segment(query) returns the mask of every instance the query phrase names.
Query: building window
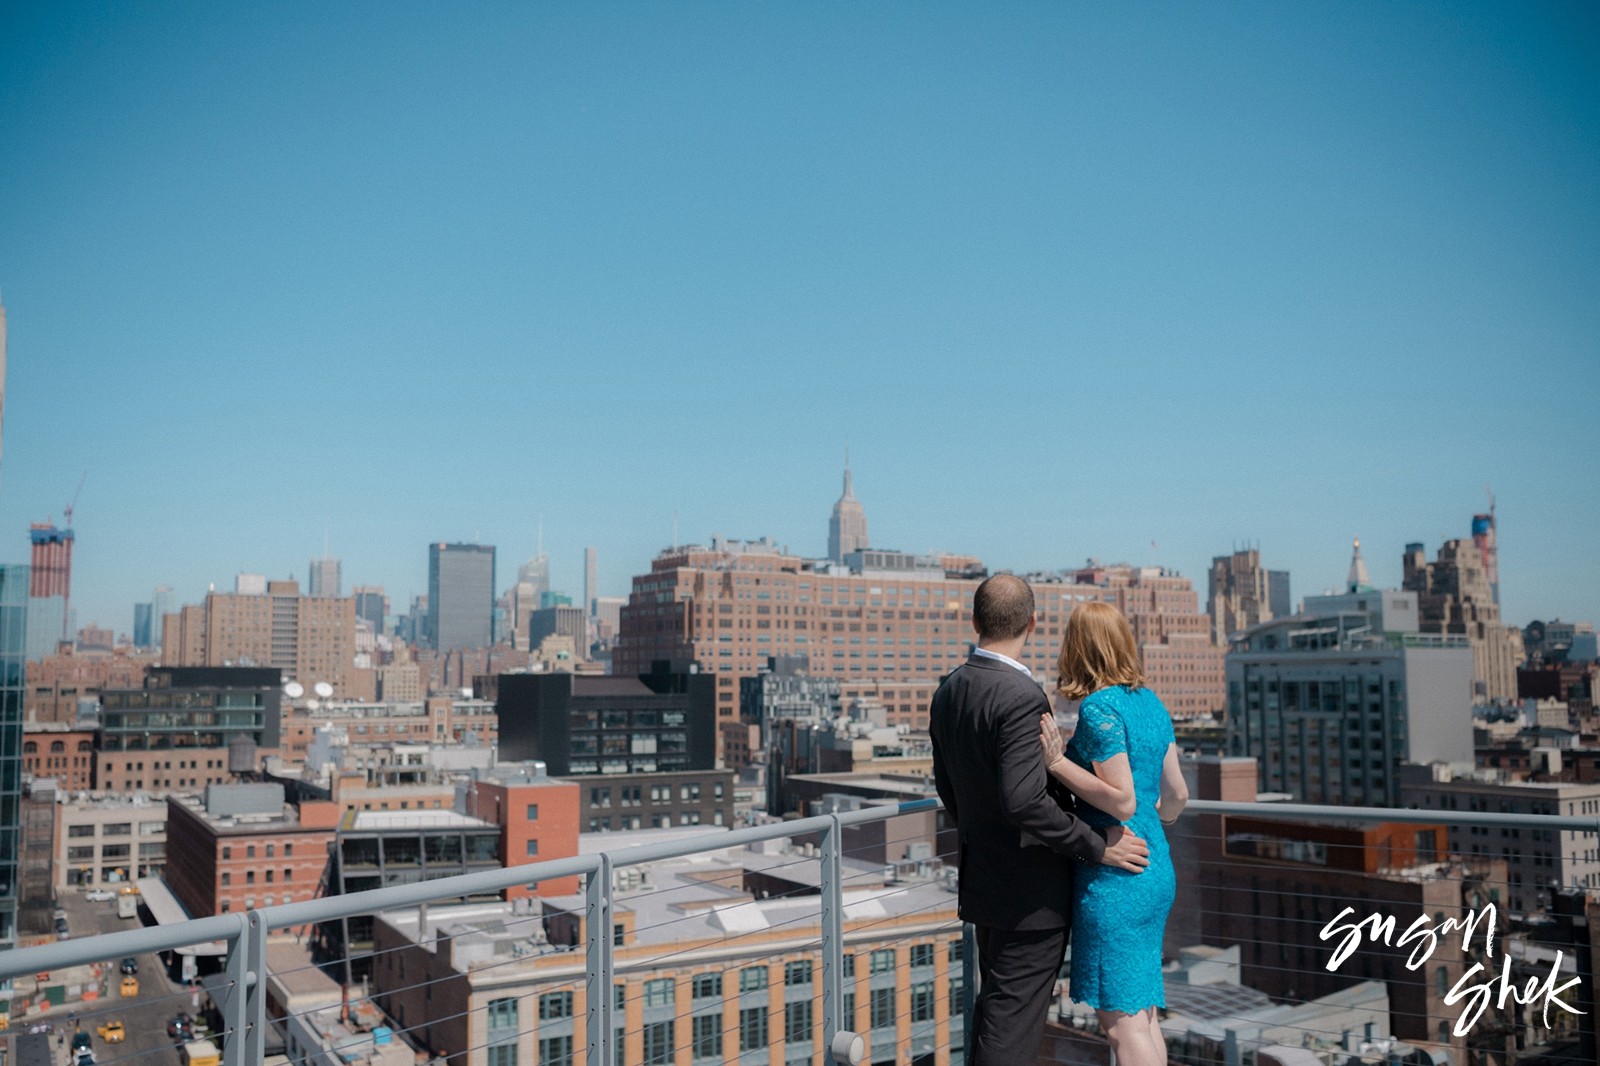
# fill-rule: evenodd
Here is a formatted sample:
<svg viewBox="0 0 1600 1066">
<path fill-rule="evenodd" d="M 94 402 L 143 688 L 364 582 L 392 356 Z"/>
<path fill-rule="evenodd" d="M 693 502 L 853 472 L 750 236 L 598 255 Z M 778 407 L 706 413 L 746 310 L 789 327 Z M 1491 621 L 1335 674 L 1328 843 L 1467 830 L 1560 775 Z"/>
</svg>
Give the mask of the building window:
<svg viewBox="0 0 1600 1066">
<path fill-rule="evenodd" d="M 769 1046 L 768 1023 L 768 1012 L 766 1006 L 759 1006 L 740 1010 L 740 1051 L 764 1050 Z"/>
<path fill-rule="evenodd" d="M 536 857 L 538 854 L 538 841 L 535 839 L 531 839 L 526 842 L 526 853 L 527 857 Z"/>
<path fill-rule="evenodd" d="M 663 979 L 647 980 L 644 984 L 644 1006 L 649 1007 L 670 1007 L 674 1005 L 675 989 L 675 981 L 669 977 Z"/>
<path fill-rule="evenodd" d="M 643 1066 L 671 1066 L 674 1059 L 674 1020 L 668 1020 L 646 1024 L 643 1029 Z"/>
<path fill-rule="evenodd" d="M 809 960 L 789 961 L 785 967 L 785 986 L 808 985 L 812 983 L 812 964 Z"/>
<path fill-rule="evenodd" d="M 891 949 L 873 950 L 870 959 L 870 973 L 874 974 L 894 972 L 895 968 L 895 951 Z"/>
<path fill-rule="evenodd" d="M 934 1020 L 934 985 L 932 981 L 925 981 L 911 985 L 911 1018 L 912 1022 L 930 1021 Z"/>
<path fill-rule="evenodd" d="M 693 999 L 721 998 L 722 993 L 722 974 L 703 974 L 693 977 Z"/>
<path fill-rule="evenodd" d="M 766 967 L 752 967 L 740 970 L 740 991 L 745 992 L 762 990 L 768 988 L 768 971 Z"/>
<path fill-rule="evenodd" d="M 526 819 L 530 821 L 537 821 L 539 814 L 539 808 L 537 803 L 529 803 L 526 808 Z"/>
<path fill-rule="evenodd" d="M 696 1015 L 692 1020 L 692 1037 L 693 1055 L 695 1059 L 714 1059 L 720 1061 L 723 1057 L 723 1035 L 720 1014 Z"/>
<path fill-rule="evenodd" d="M 813 1004 L 811 1000 L 803 1000 L 785 1003 L 785 1039 L 790 1044 L 803 1043 L 811 1040 L 813 1031 Z"/>
<path fill-rule="evenodd" d="M 220 876 L 220 882 L 223 887 L 227 887 L 231 885 L 231 872 L 223 871 Z"/>
<path fill-rule="evenodd" d="M 912 967 L 926 967 L 934 965 L 934 946 L 930 944 L 918 944 L 912 946 L 910 950 L 910 963 Z"/>
<path fill-rule="evenodd" d="M 222 860 L 231 860 L 232 856 L 231 850 L 232 852 L 231 846 L 224 846 L 222 849 Z"/>
<path fill-rule="evenodd" d="M 572 1036 L 554 1036 L 556 1037 L 541 1038 L 538 1045 L 539 1066 L 572 1066 L 573 1040 Z"/>
<path fill-rule="evenodd" d="M 248 870 L 246 873 L 246 884 L 251 885 L 255 883 L 255 870 Z"/>
<path fill-rule="evenodd" d="M 573 994 L 569 991 L 544 994 L 539 997 L 539 1017 L 541 1021 L 563 1019 L 571 1017 L 573 1013 Z"/>
<path fill-rule="evenodd" d="M 873 1029 L 893 1028 L 896 1022 L 895 989 L 891 987 L 871 990 L 870 1008 L 871 1014 L 870 1024 Z"/>
<path fill-rule="evenodd" d="M 487 1047 L 487 1066 L 517 1066 L 517 1046 L 515 1042 L 493 1045 Z"/>
</svg>

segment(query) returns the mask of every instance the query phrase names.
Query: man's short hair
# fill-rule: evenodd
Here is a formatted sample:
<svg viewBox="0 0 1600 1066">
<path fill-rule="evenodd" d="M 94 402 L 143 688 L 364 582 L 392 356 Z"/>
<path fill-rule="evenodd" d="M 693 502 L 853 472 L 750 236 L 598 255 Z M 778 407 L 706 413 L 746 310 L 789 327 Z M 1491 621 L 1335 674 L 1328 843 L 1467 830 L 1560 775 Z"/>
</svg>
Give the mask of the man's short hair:
<svg viewBox="0 0 1600 1066">
<path fill-rule="evenodd" d="M 973 620 L 980 639 L 997 640 L 1010 640 L 1026 632 L 1035 612 L 1035 600 L 1031 589 L 1025 581 L 1013 574 L 998 574 L 988 578 L 980 584 L 974 596 Z"/>
</svg>

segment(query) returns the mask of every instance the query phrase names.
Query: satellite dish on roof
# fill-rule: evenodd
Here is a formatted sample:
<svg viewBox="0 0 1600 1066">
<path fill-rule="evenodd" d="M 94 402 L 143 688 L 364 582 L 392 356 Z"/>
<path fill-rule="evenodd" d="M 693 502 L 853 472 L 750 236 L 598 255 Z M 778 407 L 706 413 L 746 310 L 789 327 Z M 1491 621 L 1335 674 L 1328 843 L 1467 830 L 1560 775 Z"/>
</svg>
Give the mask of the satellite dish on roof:
<svg viewBox="0 0 1600 1066">
<path fill-rule="evenodd" d="M 302 685 L 295 681 L 291 681 L 283 686 L 284 694 L 291 699 L 298 699 L 304 695 L 304 689 Z"/>
<path fill-rule="evenodd" d="M 318 682 L 312 687 L 317 696 L 325 700 L 329 698 L 333 695 L 333 687 L 328 682 Z"/>
<path fill-rule="evenodd" d="M 314 698 L 307 701 L 307 706 L 309 710 L 314 712 L 320 708 L 320 702 Z"/>
</svg>

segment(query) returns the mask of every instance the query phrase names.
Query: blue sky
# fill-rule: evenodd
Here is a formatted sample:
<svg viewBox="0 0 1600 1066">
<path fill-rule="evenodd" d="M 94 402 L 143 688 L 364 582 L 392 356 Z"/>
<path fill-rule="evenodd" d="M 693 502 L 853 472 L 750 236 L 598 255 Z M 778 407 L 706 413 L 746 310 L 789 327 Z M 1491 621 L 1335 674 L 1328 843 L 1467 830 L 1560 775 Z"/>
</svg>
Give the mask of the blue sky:
<svg viewBox="0 0 1600 1066">
<path fill-rule="evenodd" d="M 682 539 L 770 535 L 799 552 L 822 553 L 846 444 L 878 546 L 975 552 L 996 568 L 1059 567 L 1099 559 L 1166 563 L 1203 582 L 1208 559 L 1249 538 L 1302 595 L 1340 581 L 1358 534 L 1376 582 L 1397 584 L 1402 544 L 1465 535 L 1490 483 L 1499 499 L 1503 598 L 1509 619 L 1600 617 L 1595 417 L 1600 390 L 1600 23 L 1594 5 L 1395 4 L 1015 5 L 771 4 L 165 5 L 10 3 L 0 13 L 0 287 L 11 322 L 0 525 L 25 560 L 27 522 L 59 515 L 85 470 L 75 577 L 77 619 L 129 627 L 133 603 L 164 582 L 189 602 L 243 570 L 301 577 L 327 535 L 350 583 L 383 583 L 397 603 L 425 589 L 428 542 L 477 539 L 500 546 L 500 584 L 533 549 L 540 515 L 557 585 L 577 592 L 584 545 L 599 547 L 602 592 L 619 595 L 680 526 Z"/>
</svg>

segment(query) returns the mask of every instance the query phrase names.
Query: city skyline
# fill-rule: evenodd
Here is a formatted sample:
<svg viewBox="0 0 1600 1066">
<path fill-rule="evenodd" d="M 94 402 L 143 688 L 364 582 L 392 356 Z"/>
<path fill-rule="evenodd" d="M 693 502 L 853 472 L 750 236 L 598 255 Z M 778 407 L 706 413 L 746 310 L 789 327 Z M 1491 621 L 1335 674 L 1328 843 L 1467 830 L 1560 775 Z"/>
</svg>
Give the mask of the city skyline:
<svg viewBox="0 0 1600 1066">
<path fill-rule="evenodd" d="M 846 444 L 875 547 L 974 553 L 993 569 L 1058 569 L 1100 560 L 1170 566 L 1202 586 L 1211 558 L 1248 539 L 1301 596 L 1339 585 L 1358 535 L 1376 586 L 1398 587 L 1404 544 L 1466 538 L 1493 485 L 1506 621 L 1600 616 L 1600 507 L 1580 447 L 1600 393 L 1600 203 L 1599 13 L 1586 6 L 1124 11 L 1045 7 L 931 14 L 914 8 L 452 12 L 401 4 L 380 28 L 355 11 L 209 13 L 11 5 L 0 36 L 0 279 L 9 337 L 0 561 L 23 562 L 28 523 L 60 517 L 79 480 L 72 602 L 77 621 L 126 630 L 156 584 L 190 605 L 243 571 L 302 581 L 326 534 L 345 586 L 382 585 L 398 612 L 426 587 L 428 543 L 495 544 L 505 572 L 533 554 L 542 514 L 554 588 L 579 592 L 584 547 L 598 549 L 598 593 L 619 596 L 668 544 L 764 536 L 822 558 Z"/>
</svg>

